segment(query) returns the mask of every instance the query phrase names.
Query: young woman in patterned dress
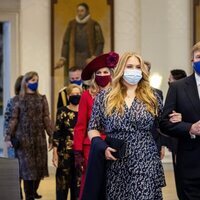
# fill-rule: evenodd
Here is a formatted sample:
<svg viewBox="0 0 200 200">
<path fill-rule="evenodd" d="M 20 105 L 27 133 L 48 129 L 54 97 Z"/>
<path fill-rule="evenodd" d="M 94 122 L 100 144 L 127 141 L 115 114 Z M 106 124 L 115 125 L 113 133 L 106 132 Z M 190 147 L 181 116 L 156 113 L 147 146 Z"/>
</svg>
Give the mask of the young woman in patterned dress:
<svg viewBox="0 0 200 200">
<path fill-rule="evenodd" d="M 162 109 L 162 102 L 158 95 L 152 90 L 149 84 L 147 69 L 144 67 L 144 63 L 142 59 L 139 55 L 132 53 L 125 53 L 121 58 L 114 72 L 113 84 L 110 90 L 101 92 L 97 97 L 94 104 L 92 114 L 90 120 L 88 133 L 91 140 L 96 144 L 101 144 L 101 147 L 104 146 L 103 151 L 105 151 L 105 157 L 107 161 L 106 172 L 106 200 L 162 200 L 162 193 L 161 188 L 166 185 L 161 161 L 157 152 L 157 147 L 152 135 L 151 130 L 155 119 L 159 120 Z M 99 136 L 99 131 L 103 130 L 107 136 L 123 141 L 125 145 L 125 150 L 119 158 L 114 157 L 113 154 L 116 150 L 108 146 Z"/>
</svg>

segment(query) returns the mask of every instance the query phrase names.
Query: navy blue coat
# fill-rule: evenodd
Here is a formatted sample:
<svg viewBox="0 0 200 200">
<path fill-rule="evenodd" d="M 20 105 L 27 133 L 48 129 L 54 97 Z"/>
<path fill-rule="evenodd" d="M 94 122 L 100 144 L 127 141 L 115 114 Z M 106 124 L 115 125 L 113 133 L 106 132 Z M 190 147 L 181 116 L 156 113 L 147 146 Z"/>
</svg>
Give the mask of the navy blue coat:
<svg viewBox="0 0 200 200">
<path fill-rule="evenodd" d="M 86 175 L 84 187 L 82 196 L 81 200 L 105 200 L 106 171 L 105 148 L 106 149 L 107 148 L 107 144 L 99 137 L 95 137 L 95 139 L 93 138 L 91 143 L 91 147 L 89 157 Z"/>
</svg>

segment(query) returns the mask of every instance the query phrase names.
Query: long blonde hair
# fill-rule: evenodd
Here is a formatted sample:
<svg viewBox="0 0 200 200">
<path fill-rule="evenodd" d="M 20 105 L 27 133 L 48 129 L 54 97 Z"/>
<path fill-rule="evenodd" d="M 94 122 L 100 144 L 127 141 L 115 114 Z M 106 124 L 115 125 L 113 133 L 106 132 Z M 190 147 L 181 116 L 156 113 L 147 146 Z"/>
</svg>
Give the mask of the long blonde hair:
<svg viewBox="0 0 200 200">
<path fill-rule="evenodd" d="M 30 80 L 35 76 L 37 76 L 39 80 L 39 78 L 38 73 L 33 71 L 29 71 L 31 72 L 27 72 L 24 76 L 21 83 L 20 97 L 22 97 L 23 98 L 26 93 L 27 87 L 26 85 L 29 80 Z M 36 92 L 38 94 L 39 94 L 37 89 Z"/>
<path fill-rule="evenodd" d="M 95 80 L 95 72 L 94 72 L 90 80 L 89 87 L 89 92 L 90 92 L 92 96 L 96 96 L 97 94 L 98 92 L 99 94 L 100 88 L 97 84 Z"/>
<path fill-rule="evenodd" d="M 140 82 L 138 84 L 136 91 L 136 97 L 140 100 L 146 105 L 147 109 L 153 116 L 157 115 L 157 107 L 158 105 L 157 100 L 149 83 L 149 77 L 148 72 L 144 65 L 144 63 L 142 59 L 138 54 L 128 52 L 123 54 L 119 61 L 117 66 L 114 71 L 114 75 L 112 83 L 112 88 L 107 95 L 106 98 L 105 102 L 106 106 L 106 113 L 108 116 L 112 114 L 115 111 L 119 113 L 119 114 L 123 114 L 124 112 L 124 99 L 127 94 L 127 88 L 124 84 L 123 81 L 123 77 L 124 69 L 128 59 L 133 56 L 135 56 L 139 61 L 141 66 L 142 74 L 142 78 Z"/>
</svg>

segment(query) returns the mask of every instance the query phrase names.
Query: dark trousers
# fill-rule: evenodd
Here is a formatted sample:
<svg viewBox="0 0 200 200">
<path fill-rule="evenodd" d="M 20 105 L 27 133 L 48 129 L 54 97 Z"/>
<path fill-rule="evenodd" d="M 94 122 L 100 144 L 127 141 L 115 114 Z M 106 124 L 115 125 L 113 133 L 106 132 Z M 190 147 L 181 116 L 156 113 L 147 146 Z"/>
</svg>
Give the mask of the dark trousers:
<svg viewBox="0 0 200 200">
<path fill-rule="evenodd" d="M 34 182 L 34 196 L 36 194 L 40 184 L 41 179 L 40 181 L 40 179 L 35 181 Z"/>
<path fill-rule="evenodd" d="M 56 200 L 67 200 L 68 192 L 69 188 L 70 190 L 70 194 L 71 200 L 77 200 L 78 198 L 79 191 L 78 190 L 77 183 L 77 179 L 75 171 L 75 168 L 71 168 L 70 173 L 69 175 L 65 173 L 65 169 L 63 169 L 57 168 L 56 175 Z"/>
<path fill-rule="evenodd" d="M 193 179 L 185 178 L 182 180 L 181 181 L 180 195 L 179 199 L 182 200 L 200 200 L 200 180 L 199 178 Z"/>
<path fill-rule="evenodd" d="M 39 188 L 40 180 L 24 180 L 24 185 L 25 199 L 28 200 L 34 200 L 34 197 L 37 192 L 38 186 Z"/>
<path fill-rule="evenodd" d="M 176 164 L 177 166 L 176 161 L 176 153 L 172 151 L 172 160 L 173 162 L 174 176 L 176 189 L 177 195 L 180 200 L 181 198 L 181 189 L 180 186 L 181 188 L 179 181 L 180 181 L 178 177 L 177 167 Z"/>
<path fill-rule="evenodd" d="M 24 185 L 25 199 L 28 200 L 34 200 L 34 191 L 35 193 L 34 186 L 34 181 L 32 180 L 24 180 Z"/>
</svg>

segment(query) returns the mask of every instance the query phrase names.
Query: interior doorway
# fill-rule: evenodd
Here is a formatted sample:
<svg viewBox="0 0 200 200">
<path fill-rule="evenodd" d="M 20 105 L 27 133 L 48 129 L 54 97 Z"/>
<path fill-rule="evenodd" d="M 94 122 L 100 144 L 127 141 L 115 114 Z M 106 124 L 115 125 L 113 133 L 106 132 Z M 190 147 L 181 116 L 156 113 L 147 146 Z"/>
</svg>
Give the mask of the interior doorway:
<svg viewBox="0 0 200 200">
<path fill-rule="evenodd" d="M 4 115 L 3 115 L 9 98 L 14 95 L 14 88 L 13 90 L 15 80 L 19 73 L 19 48 L 18 29 L 19 31 L 18 24 L 18 13 L 6 13 L 1 12 L 0 15 L 0 156 L 4 156 L 4 158 L 7 154 L 6 147 L 5 148 L 3 129 Z"/>
</svg>

